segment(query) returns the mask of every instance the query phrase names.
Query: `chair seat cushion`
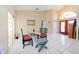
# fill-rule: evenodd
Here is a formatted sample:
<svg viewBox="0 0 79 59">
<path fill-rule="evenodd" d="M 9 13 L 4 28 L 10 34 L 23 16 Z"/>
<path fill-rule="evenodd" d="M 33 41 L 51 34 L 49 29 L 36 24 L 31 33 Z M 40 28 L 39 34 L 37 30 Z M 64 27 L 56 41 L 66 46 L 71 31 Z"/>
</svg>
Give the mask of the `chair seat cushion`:
<svg viewBox="0 0 79 59">
<path fill-rule="evenodd" d="M 31 36 L 27 35 L 29 34 L 24 34 L 26 35 L 22 35 L 24 36 L 24 40 L 28 40 L 26 41 L 31 40 L 32 40 Z"/>
</svg>

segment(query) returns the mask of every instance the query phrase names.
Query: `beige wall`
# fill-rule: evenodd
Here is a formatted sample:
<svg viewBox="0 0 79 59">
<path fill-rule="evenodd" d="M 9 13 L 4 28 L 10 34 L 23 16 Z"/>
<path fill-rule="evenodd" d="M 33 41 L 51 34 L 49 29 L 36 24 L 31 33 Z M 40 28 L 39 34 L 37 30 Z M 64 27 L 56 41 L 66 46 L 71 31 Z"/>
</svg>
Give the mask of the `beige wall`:
<svg viewBox="0 0 79 59">
<path fill-rule="evenodd" d="M 49 11 L 45 11 L 45 15 L 46 15 L 45 19 L 47 20 L 48 32 L 48 33 L 52 33 L 53 31 L 52 26 L 53 28 L 53 10 L 47 10 Z M 51 23 L 48 23 L 49 22 Z"/>
<path fill-rule="evenodd" d="M 21 31 L 21 27 L 23 29 L 24 33 L 31 32 L 32 32 L 32 31 L 34 28 L 36 32 L 40 32 L 39 31 L 41 25 L 40 24 L 41 20 L 46 20 L 48 28 L 48 32 L 51 33 L 52 32 L 51 27 L 52 29 L 52 11 L 46 11 L 36 12 L 32 11 L 34 12 L 30 11 L 16 11 L 16 33 L 20 33 Z M 28 18 L 29 19 L 33 19 L 37 22 L 35 22 L 35 26 L 28 26 L 27 23 Z M 51 24 L 48 23 L 49 21 L 50 23 Z"/>
<path fill-rule="evenodd" d="M 8 12 L 7 6 L 0 6 L 0 48 L 4 49 L 4 52 L 7 53 L 8 47 L 8 17 L 7 10 Z"/>
<path fill-rule="evenodd" d="M 13 15 L 14 15 L 13 10 L 9 7 L 11 6 L 0 6 L 0 49 L 1 47 L 4 51 L 4 53 L 8 53 L 8 48 L 9 50 L 8 45 L 8 11 Z"/>
<path fill-rule="evenodd" d="M 21 32 L 21 27 L 23 29 L 24 33 L 27 33 L 27 32 L 32 32 L 33 29 L 35 28 L 36 31 L 38 31 L 39 23 L 41 22 L 39 21 L 40 20 L 38 15 L 38 13 L 35 12 L 23 12 L 23 11 L 18 11 L 18 12 L 16 12 L 16 33 L 18 33 L 19 34 Z M 28 19 L 34 19 L 36 22 L 35 22 L 36 25 L 35 26 L 29 26 L 27 25 L 27 21 Z M 36 26 L 37 28 L 35 28 Z M 38 23 L 37 22 L 38 22 Z"/>
<path fill-rule="evenodd" d="M 59 17 L 58 15 L 59 21 L 60 19 L 60 18 L 63 14 L 65 12 L 71 11 L 76 13 L 77 15 L 79 8 L 79 6 L 75 5 L 65 5 L 67 6 L 64 6 L 64 8 L 60 9 L 58 12 Z M 70 17 L 70 19 L 71 19 L 71 18 Z"/>
</svg>

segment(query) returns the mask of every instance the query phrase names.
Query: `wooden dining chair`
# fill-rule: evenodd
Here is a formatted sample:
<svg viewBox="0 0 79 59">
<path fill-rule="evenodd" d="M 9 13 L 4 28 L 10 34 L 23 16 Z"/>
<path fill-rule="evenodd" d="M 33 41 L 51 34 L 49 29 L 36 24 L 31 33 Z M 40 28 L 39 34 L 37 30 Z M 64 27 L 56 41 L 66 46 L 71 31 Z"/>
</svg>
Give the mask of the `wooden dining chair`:
<svg viewBox="0 0 79 59">
<path fill-rule="evenodd" d="M 22 40 L 23 48 L 27 45 L 32 45 L 33 47 L 33 42 L 32 37 L 28 34 L 23 34 L 23 30 L 21 29 L 22 36 Z M 28 42 L 28 44 L 25 44 L 25 42 Z"/>
</svg>

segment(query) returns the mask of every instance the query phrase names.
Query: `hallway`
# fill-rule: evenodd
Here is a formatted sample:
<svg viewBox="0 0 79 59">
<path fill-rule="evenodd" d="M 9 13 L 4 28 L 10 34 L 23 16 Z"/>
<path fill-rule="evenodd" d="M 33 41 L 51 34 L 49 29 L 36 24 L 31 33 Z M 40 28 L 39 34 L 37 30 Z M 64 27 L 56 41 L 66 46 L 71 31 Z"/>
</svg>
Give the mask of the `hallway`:
<svg viewBox="0 0 79 59">
<path fill-rule="evenodd" d="M 66 36 L 56 33 L 52 33 L 54 34 L 48 34 L 48 38 L 46 39 L 48 39 L 48 43 L 45 45 L 49 48 L 47 49 L 40 50 L 42 51 L 39 53 L 38 50 L 39 49 L 34 47 L 36 46 L 35 43 L 34 41 L 34 45 L 33 48 L 31 45 L 25 46 L 25 47 L 23 50 L 22 45 L 22 40 L 20 39 L 15 39 L 12 44 L 10 48 L 9 49 L 9 53 L 12 54 L 67 54 L 65 53 L 69 54 L 73 53 L 71 54 L 75 54 L 79 53 L 79 40 L 71 39 L 68 38 L 68 36 Z M 32 39 L 34 40 L 34 38 Z"/>
</svg>

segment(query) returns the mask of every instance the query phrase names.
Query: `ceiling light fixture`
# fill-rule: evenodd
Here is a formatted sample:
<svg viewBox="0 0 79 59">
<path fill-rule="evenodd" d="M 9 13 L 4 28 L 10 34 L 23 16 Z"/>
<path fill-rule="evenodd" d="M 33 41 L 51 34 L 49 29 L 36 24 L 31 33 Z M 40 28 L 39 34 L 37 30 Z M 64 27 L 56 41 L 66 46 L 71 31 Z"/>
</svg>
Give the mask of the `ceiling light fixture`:
<svg viewBox="0 0 79 59">
<path fill-rule="evenodd" d="M 39 10 L 39 8 L 36 8 L 36 10 Z"/>
</svg>

